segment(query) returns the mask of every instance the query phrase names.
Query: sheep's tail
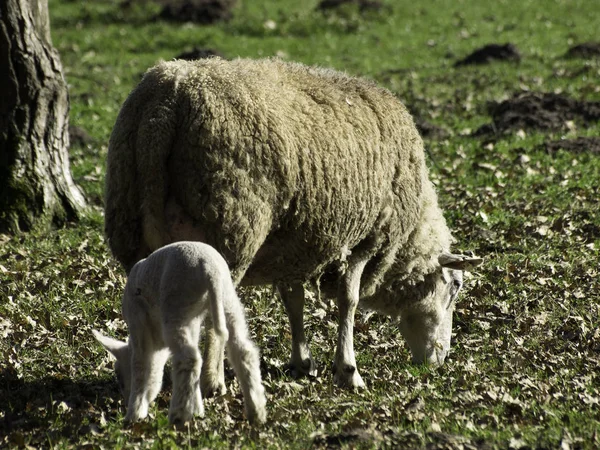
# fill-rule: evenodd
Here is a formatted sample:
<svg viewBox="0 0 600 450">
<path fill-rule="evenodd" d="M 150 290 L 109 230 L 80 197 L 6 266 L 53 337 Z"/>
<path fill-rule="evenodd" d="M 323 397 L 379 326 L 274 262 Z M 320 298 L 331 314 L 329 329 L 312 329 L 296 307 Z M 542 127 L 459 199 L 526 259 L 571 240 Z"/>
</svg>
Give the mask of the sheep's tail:
<svg viewBox="0 0 600 450">
<path fill-rule="evenodd" d="M 123 266 L 128 273 L 138 259 L 141 259 L 140 253 L 142 230 L 142 219 L 139 205 L 140 201 L 140 195 L 137 177 L 135 148 L 137 132 L 137 124 L 134 115 L 137 110 L 135 103 L 130 97 L 123 107 L 118 117 L 109 141 L 106 169 L 104 199 L 105 205 L 105 233 L 108 245 L 114 256 Z"/>
<path fill-rule="evenodd" d="M 105 231 L 109 247 L 117 260 L 129 271 L 136 262 L 158 248 L 169 242 L 165 227 L 164 207 L 168 189 L 168 174 L 166 163 L 174 138 L 176 127 L 176 108 L 174 107 L 176 82 L 172 77 L 164 76 L 160 65 L 148 71 L 139 85 L 130 95 L 122 107 L 110 138 L 107 160 L 107 169 L 105 183 Z"/>
</svg>

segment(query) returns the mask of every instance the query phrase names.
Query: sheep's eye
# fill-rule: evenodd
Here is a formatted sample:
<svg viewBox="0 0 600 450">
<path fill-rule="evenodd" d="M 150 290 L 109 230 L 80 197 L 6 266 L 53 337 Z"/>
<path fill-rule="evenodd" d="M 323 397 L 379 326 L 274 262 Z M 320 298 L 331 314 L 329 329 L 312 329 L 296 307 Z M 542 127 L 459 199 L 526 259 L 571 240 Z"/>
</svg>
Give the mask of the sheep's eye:
<svg viewBox="0 0 600 450">
<path fill-rule="evenodd" d="M 452 295 L 455 296 L 457 295 L 462 286 L 462 282 L 459 280 L 453 280 L 451 291 L 452 291 Z"/>
</svg>

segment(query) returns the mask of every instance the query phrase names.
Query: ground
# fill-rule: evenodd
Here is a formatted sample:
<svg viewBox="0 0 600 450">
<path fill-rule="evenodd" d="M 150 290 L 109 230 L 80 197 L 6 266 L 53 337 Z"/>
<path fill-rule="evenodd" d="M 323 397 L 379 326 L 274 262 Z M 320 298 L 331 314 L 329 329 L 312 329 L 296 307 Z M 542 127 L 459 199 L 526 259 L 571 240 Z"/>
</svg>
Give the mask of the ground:
<svg viewBox="0 0 600 450">
<path fill-rule="evenodd" d="M 0 447 L 119 448 L 207 447 L 212 448 L 596 448 L 600 446 L 600 279 L 598 275 L 600 232 L 599 76 L 600 70 L 594 1 L 576 0 L 540 3 L 533 0 L 447 3 L 443 9 L 438 1 L 316 1 L 268 0 L 238 3 L 214 25 L 160 19 L 166 2 L 98 0 L 94 2 L 50 1 L 52 39 L 61 56 L 70 90 L 72 135 L 71 166 L 92 207 L 83 221 L 49 232 L 0 237 Z M 357 362 L 368 389 L 353 393 L 333 387 L 331 370 L 336 332 L 336 305 L 315 295 L 307 304 L 307 331 L 319 370 L 316 378 L 293 380 L 286 371 L 291 336 L 283 308 L 269 287 L 242 291 L 251 332 L 261 350 L 270 419 L 266 426 L 254 429 L 244 420 L 241 394 L 231 370 L 227 369 L 228 394 L 205 402 L 207 416 L 181 432 L 168 426 L 169 376 L 148 421 L 131 426 L 123 425 L 124 406 L 112 373 L 112 362 L 90 334 L 93 327 L 120 338 L 127 334 L 119 308 L 125 277 L 103 240 L 102 193 L 108 137 L 122 103 L 148 67 L 160 60 L 216 54 L 229 58 L 274 56 L 334 68 L 372 79 L 394 92 L 415 116 L 425 138 L 428 161 L 447 218 L 457 239 L 456 250 L 470 250 L 485 258 L 484 265 L 468 277 L 456 311 L 452 350 L 443 368 L 414 367 L 396 324 L 388 318 L 358 314 L 355 337 Z"/>
</svg>

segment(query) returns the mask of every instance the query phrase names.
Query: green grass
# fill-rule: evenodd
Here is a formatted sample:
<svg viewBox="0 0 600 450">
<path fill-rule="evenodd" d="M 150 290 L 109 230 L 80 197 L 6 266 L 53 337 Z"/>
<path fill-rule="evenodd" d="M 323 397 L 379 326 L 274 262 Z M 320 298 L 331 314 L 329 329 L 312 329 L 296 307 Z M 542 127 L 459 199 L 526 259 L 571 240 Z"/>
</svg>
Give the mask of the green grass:
<svg viewBox="0 0 600 450">
<path fill-rule="evenodd" d="M 600 154 L 548 153 L 540 146 L 548 140 L 599 135 L 600 125 L 575 122 L 574 130 L 513 132 L 490 140 L 471 136 L 469 132 L 491 121 L 486 104 L 526 91 L 559 92 L 581 100 L 600 101 L 600 60 L 565 59 L 564 54 L 571 45 L 597 39 L 597 2 L 584 0 L 468 2 L 386 0 L 384 12 L 361 15 L 353 6 L 327 15 L 314 10 L 318 2 L 282 0 L 241 1 L 230 23 L 208 26 L 153 21 L 159 7 L 142 1 L 125 10 L 110 0 L 87 2 L 50 0 L 52 38 L 61 56 L 71 96 L 71 124 L 87 130 L 93 142 L 70 149 L 71 168 L 77 183 L 83 188 L 92 208 L 81 222 L 56 230 L 0 238 L 0 447 L 113 448 L 307 448 L 311 447 L 490 448 L 594 448 L 600 446 L 600 308 L 598 267 L 600 240 Z M 146 69 L 160 59 L 168 59 L 195 46 L 213 48 L 230 58 L 274 56 L 335 68 L 371 78 L 395 92 L 415 114 L 447 131 L 444 140 L 426 140 L 432 176 L 460 249 L 470 249 L 487 259 L 483 267 L 467 279 L 455 320 L 453 350 L 441 369 L 416 368 L 394 322 L 379 316 L 357 326 L 355 341 L 358 365 L 369 389 L 355 393 L 334 388 L 330 371 L 336 339 L 336 313 L 332 303 L 312 300 L 307 309 L 307 331 L 320 372 L 316 379 L 291 380 L 284 370 L 289 354 L 290 335 L 283 307 L 268 288 L 244 292 L 252 333 L 262 351 L 270 422 L 255 430 L 244 421 L 241 396 L 230 369 L 227 373 L 229 392 L 224 398 L 206 400 L 207 416 L 182 432 L 168 426 L 169 380 L 152 410 L 152 420 L 129 427 L 123 425 L 124 406 L 111 374 L 112 363 L 89 333 L 94 327 L 122 337 L 127 333 L 119 308 L 124 276 L 103 242 L 102 193 L 108 138 L 121 104 Z M 453 68 L 454 62 L 490 42 L 515 44 L 522 53 L 522 62 Z M 264 26 L 269 19 L 277 24 L 273 30 Z M 361 439 L 353 430 L 364 430 Z"/>
</svg>

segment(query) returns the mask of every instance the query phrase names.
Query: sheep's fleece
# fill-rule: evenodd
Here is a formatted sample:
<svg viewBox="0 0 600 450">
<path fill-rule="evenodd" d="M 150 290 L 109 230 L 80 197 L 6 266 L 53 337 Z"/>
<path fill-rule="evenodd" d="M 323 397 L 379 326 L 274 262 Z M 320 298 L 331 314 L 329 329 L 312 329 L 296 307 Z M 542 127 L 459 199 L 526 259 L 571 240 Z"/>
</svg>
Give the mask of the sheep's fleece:
<svg viewBox="0 0 600 450">
<path fill-rule="evenodd" d="M 462 282 L 462 271 L 480 263 L 481 259 L 449 254 L 452 239 L 428 177 L 422 140 L 408 111 L 394 95 L 371 82 L 334 71 L 271 59 L 258 60 L 209 58 L 204 60 L 163 62 L 150 69 L 123 105 L 110 139 L 107 166 L 105 202 L 106 235 L 113 254 L 127 270 L 152 251 L 172 241 L 193 240 L 205 241 L 221 252 L 231 268 L 235 282 L 254 285 L 272 283 L 279 287 L 292 325 L 292 368 L 305 373 L 314 373 L 313 361 L 304 338 L 302 318 L 304 283 L 317 281 L 323 293 L 337 295 L 340 312 L 340 331 L 334 367 L 336 384 L 354 387 L 363 386 L 354 358 L 352 336 L 354 315 L 359 299 L 362 306 L 396 316 L 416 360 L 441 363 L 448 351 L 454 299 Z M 222 381 L 202 380 L 218 390 Z M 215 364 L 209 355 L 204 364 Z"/>
</svg>

